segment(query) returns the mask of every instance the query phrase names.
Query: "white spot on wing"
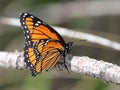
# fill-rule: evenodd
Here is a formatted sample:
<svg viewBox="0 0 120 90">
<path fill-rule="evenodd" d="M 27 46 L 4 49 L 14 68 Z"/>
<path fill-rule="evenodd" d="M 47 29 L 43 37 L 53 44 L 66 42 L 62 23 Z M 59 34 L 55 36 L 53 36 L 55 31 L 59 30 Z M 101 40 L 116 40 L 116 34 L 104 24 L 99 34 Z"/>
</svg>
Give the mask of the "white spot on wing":
<svg viewBox="0 0 120 90">
<path fill-rule="evenodd" d="M 48 43 L 50 41 L 48 40 L 45 42 Z"/>
<path fill-rule="evenodd" d="M 27 62 L 30 62 L 28 59 Z"/>
<path fill-rule="evenodd" d="M 29 14 L 25 13 L 24 13 L 25 16 Z"/>
<path fill-rule="evenodd" d="M 23 25 L 25 25 L 25 22 L 23 22 Z"/>
<path fill-rule="evenodd" d="M 28 57 L 28 55 L 25 56 Z"/>
<path fill-rule="evenodd" d="M 34 24 L 37 26 L 40 24 L 36 23 Z"/>
<path fill-rule="evenodd" d="M 25 30 L 27 27 L 28 26 L 24 26 Z"/>
<path fill-rule="evenodd" d="M 29 38 L 29 36 L 26 37 Z"/>
<path fill-rule="evenodd" d="M 24 18 L 27 16 L 23 15 Z"/>
<path fill-rule="evenodd" d="M 28 32 L 30 31 L 26 30 L 27 33 L 30 33 Z"/>
<path fill-rule="evenodd" d="M 41 24 L 40 20 L 39 22 L 38 20 L 37 23 Z"/>
<path fill-rule="evenodd" d="M 32 42 L 28 41 L 28 45 L 29 44 Z"/>
<path fill-rule="evenodd" d="M 32 18 L 34 18 L 34 16 L 29 16 Z"/>
</svg>

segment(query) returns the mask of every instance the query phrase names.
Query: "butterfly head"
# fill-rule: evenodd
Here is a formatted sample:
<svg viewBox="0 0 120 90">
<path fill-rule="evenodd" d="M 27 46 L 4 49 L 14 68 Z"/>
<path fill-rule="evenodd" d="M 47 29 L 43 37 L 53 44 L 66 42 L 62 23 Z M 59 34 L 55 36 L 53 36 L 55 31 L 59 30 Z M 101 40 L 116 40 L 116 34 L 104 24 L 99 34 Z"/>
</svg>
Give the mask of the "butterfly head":
<svg viewBox="0 0 120 90">
<path fill-rule="evenodd" d="M 73 42 L 68 42 L 66 45 L 65 50 L 65 54 L 67 54 L 71 51 L 71 47 L 73 44 Z"/>
</svg>

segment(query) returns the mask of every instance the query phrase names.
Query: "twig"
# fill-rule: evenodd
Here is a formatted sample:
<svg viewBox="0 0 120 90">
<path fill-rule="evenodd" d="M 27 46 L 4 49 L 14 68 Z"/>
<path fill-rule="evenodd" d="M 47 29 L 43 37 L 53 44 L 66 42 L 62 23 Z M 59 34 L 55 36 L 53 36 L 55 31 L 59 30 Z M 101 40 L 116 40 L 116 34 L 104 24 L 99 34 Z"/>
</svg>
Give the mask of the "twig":
<svg viewBox="0 0 120 90">
<path fill-rule="evenodd" d="M 99 61 L 95 59 L 90 58 L 85 56 L 79 57 L 74 56 L 71 61 L 71 70 L 77 73 L 80 73 L 88 75 L 99 79 L 103 81 L 110 82 L 118 84 L 120 84 L 120 67 L 116 65 L 111 63 L 105 62 L 102 60 Z"/>
<path fill-rule="evenodd" d="M 94 77 L 98 78 L 99 79 L 107 82 L 111 82 L 116 84 L 120 84 L 120 67 L 111 63 L 108 63 L 101 60 L 102 61 L 100 61 L 93 59 L 90 58 L 85 56 L 80 57 L 68 55 L 66 58 L 67 63 L 66 61 L 66 63 L 68 67 L 69 67 L 72 72 L 84 74 Z M 25 62 L 24 64 L 22 52 L 18 52 L 14 51 L 16 52 L 0 52 L 0 66 L 3 67 L 8 68 L 12 68 L 25 69 L 26 67 Z"/>
<path fill-rule="evenodd" d="M 23 60 L 23 57 L 22 52 L 14 51 L 16 52 L 0 52 L 0 65 L 1 67 L 10 68 L 15 68 L 22 69 L 26 68 L 26 66 Z"/>
<path fill-rule="evenodd" d="M 65 28 L 57 27 L 54 26 L 55 30 L 56 30 L 62 35 L 69 37 L 78 39 L 87 40 L 89 42 L 95 43 L 105 46 L 112 48 L 116 50 L 120 51 L 120 43 L 110 40 L 106 38 L 105 38 L 95 35 L 87 33 L 75 31 L 70 29 Z"/>
<path fill-rule="evenodd" d="M 120 43 L 110 40 L 106 38 L 105 38 L 95 35 L 87 33 L 75 31 L 74 30 L 65 28 L 53 26 L 53 28 L 57 31 L 62 35 L 73 38 L 80 39 L 85 39 L 90 42 L 99 44 L 105 46 L 112 48 L 116 50 L 120 51 Z M 19 19 L 13 18 L 7 18 L 4 17 L 0 18 L 0 24 L 3 24 L 15 26 L 20 26 L 20 24 Z"/>
</svg>

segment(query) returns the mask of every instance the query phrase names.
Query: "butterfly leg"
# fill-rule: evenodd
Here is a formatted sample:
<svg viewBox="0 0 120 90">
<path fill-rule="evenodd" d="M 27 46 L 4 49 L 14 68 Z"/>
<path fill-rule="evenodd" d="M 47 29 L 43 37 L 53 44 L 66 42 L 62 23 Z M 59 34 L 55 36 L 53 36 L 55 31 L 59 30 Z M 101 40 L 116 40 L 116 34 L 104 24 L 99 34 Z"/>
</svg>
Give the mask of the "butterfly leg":
<svg viewBox="0 0 120 90">
<path fill-rule="evenodd" d="M 42 72 L 43 61 L 42 59 L 41 64 L 40 72 L 41 70 Z"/>
<path fill-rule="evenodd" d="M 70 72 L 67 65 L 66 64 L 66 60 L 64 55 L 63 58 L 63 63 L 65 67 L 68 72 L 69 74 Z"/>
</svg>

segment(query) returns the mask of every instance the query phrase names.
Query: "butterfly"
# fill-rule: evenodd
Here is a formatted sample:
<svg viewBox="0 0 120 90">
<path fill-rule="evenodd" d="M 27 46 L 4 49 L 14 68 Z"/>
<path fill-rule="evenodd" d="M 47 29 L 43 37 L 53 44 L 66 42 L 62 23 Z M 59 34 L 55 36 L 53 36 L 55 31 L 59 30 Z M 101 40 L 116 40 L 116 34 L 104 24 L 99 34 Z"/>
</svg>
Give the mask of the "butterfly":
<svg viewBox="0 0 120 90">
<path fill-rule="evenodd" d="M 64 60 L 64 65 L 67 69 L 67 67 L 65 63 L 65 57 L 70 51 L 73 44 L 73 42 L 71 42 L 65 43 L 64 39 L 62 37 L 59 33 L 46 23 L 40 19 L 28 13 L 21 13 L 20 16 L 20 22 L 23 29 L 23 30 L 25 37 L 25 42 L 26 40 L 24 47 L 24 61 L 31 71 L 32 76 L 36 76 L 37 74 L 42 72 L 44 70 L 48 70 L 54 66 L 55 66 L 58 61 L 62 59 Z"/>
</svg>

